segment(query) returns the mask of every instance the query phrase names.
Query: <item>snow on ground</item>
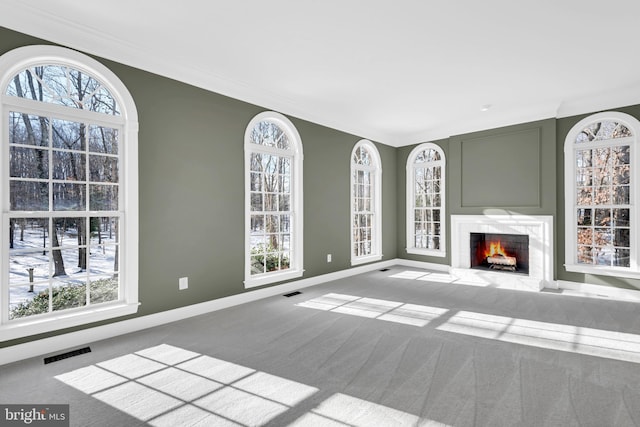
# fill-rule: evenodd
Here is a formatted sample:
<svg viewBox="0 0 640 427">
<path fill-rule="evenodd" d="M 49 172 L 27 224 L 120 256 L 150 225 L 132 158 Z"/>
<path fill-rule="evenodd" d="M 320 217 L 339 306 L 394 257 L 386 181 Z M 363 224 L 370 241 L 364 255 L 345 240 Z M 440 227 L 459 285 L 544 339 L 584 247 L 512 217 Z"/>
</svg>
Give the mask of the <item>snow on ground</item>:
<svg viewBox="0 0 640 427">
<path fill-rule="evenodd" d="M 91 234 L 87 270 L 83 270 L 78 267 L 78 261 L 77 234 L 75 229 L 71 229 L 59 237 L 66 275 L 54 277 L 49 281 L 50 272 L 54 271 L 53 263 L 48 250 L 43 251 L 44 238 L 42 228 L 38 227 L 30 228 L 28 225 L 24 232 L 24 240 L 20 241 L 20 229 L 15 230 L 14 249 L 10 249 L 9 262 L 9 302 L 10 308 L 32 299 L 40 292 L 48 289 L 50 284 L 54 287 L 85 283 L 91 281 L 112 277 L 114 273 L 115 249 L 115 235 L 109 238 L 109 232 L 102 232 L 102 238 L 100 243 L 96 232 Z M 30 286 L 29 269 L 33 269 L 33 292 L 29 292 Z M 46 242 L 49 246 L 49 238 L 47 234 Z"/>
</svg>

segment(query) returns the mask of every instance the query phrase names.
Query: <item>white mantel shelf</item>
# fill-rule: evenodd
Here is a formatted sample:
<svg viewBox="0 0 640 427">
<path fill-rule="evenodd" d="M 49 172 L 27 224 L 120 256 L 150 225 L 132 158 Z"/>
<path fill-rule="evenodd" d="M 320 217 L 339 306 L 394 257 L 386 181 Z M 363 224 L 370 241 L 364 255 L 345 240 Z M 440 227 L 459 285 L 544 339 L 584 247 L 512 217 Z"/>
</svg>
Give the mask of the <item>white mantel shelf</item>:
<svg viewBox="0 0 640 427">
<path fill-rule="evenodd" d="M 481 283 L 485 285 L 519 290 L 538 291 L 545 287 L 550 288 L 555 286 L 553 278 L 553 216 L 503 215 L 451 215 L 451 274 L 461 279 Z M 470 238 L 470 233 L 517 234 L 529 235 L 529 275 L 524 275 L 471 269 Z"/>
</svg>

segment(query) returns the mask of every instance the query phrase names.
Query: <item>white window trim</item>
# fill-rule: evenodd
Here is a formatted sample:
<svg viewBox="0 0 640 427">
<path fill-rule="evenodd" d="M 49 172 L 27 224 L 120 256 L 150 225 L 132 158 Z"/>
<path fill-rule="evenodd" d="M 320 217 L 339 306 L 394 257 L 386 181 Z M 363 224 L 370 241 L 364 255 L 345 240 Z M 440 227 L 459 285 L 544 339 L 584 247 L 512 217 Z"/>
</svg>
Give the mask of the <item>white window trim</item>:
<svg viewBox="0 0 640 427">
<path fill-rule="evenodd" d="M 565 271 L 588 274 L 632 278 L 640 278 L 639 247 L 638 229 L 640 220 L 640 212 L 637 205 L 639 198 L 640 158 L 637 146 L 640 135 L 640 122 L 635 118 L 625 113 L 610 111 L 596 114 L 586 117 L 573 126 L 568 133 L 564 143 L 565 221 Z M 577 239 L 576 226 L 577 222 L 576 187 L 575 150 L 598 144 L 576 144 L 575 140 L 579 133 L 590 124 L 607 120 L 621 122 L 630 129 L 633 134 L 631 143 L 626 139 L 619 139 L 621 144 L 627 142 L 630 146 L 631 177 L 630 190 L 630 203 L 632 211 L 630 217 L 630 267 L 619 267 L 593 266 L 577 263 Z"/>
<path fill-rule="evenodd" d="M 270 111 L 257 114 L 248 124 L 244 136 L 244 147 L 245 157 L 244 162 L 245 196 L 245 276 L 244 285 L 246 289 L 301 277 L 303 273 L 303 173 L 302 169 L 303 159 L 302 141 L 299 133 L 291 121 L 282 114 Z M 270 121 L 275 123 L 287 133 L 293 146 L 290 152 L 293 158 L 292 164 L 291 201 L 292 210 L 291 225 L 291 253 L 290 268 L 282 271 L 277 271 L 256 275 L 251 275 L 250 233 L 251 217 L 250 184 L 250 160 L 252 152 L 265 152 L 282 153 L 282 150 L 258 146 L 250 141 L 251 131 L 261 121 Z"/>
<path fill-rule="evenodd" d="M 383 256 L 382 251 L 382 205 L 381 201 L 382 195 L 382 169 L 380 156 L 375 144 L 368 140 L 360 140 L 354 147 L 351 153 L 350 160 L 350 210 L 351 216 L 350 222 L 351 226 L 350 241 L 351 265 L 353 266 L 381 260 Z M 371 172 L 373 179 L 373 208 L 372 241 L 372 254 L 361 256 L 356 256 L 353 251 L 354 243 L 353 217 L 355 213 L 354 198 L 354 172 L 357 170 L 363 170 Z M 364 146 L 371 155 L 373 165 L 369 166 L 356 165 L 353 160 L 355 154 L 358 149 Z"/>
<path fill-rule="evenodd" d="M 432 143 L 423 143 L 413 149 L 407 158 L 406 171 L 406 252 L 409 254 L 413 254 L 438 257 L 446 257 L 446 218 L 445 214 L 446 206 L 446 159 L 445 154 L 442 148 L 436 144 Z M 413 225 L 415 220 L 414 204 L 415 198 L 415 186 L 414 179 L 416 166 L 415 161 L 418 154 L 422 151 L 432 149 L 437 151 L 441 157 L 441 161 L 429 162 L 432 164 L 440 164 L 442 169 L 441 186 L 441 241 L 440 250 L 417 248 L 414 245 Z"/>
<path fill-rule="evenodd" d="M 12 78 L 27 67 L 43 64 L 60 64 L 83 71 L 100 81 L 112 94 L 120 106 L 120 125 L 124 131 L 120 143 L 123 150 L 121 173 L 122 181 L 120 188 L 125 218 L 120 225 L 122 238 L 120 246 L 120 300 L 109 303 L 35 316 L 31 318 L 8 320 L 8 309 L 3 306 L 0 310 L 0 342 L 32 335 L 96 322 L 136 313 L 138 309 L 138 232 L 138 118 L 136 106 L 130 93 L 120 79 L 104 65 L 90 57 L 70 49 L 54 46 L 35 45 L 17 48 L 0 56 L 0 113 L 3 117 L 0 121 L 0 132 L 3 149 L 7 150 L 8 106 L 30 106 L 29 110 L 38 110 L 52 114 L 69 114 L 69 110 L 61 106 L 33 102 L 6 95 L 6 88 Z M 4 305 L 9 295 L 8 278 L 8 248 L 6 231 L 9 227 L 8 181 L 5 176 L 4 163 L 0 161 L 0 177 L 2 177 L 2 202 L 3 216 L 1 236 L 2 244 L 0 263 L 0 272 L 2 279 L 2 293 L 0 299 Z M 88 112 L 74 110 L 73 114 L 88 114 Z M 104 117 L 99 114 L 92 117 Z"/>
</svg>

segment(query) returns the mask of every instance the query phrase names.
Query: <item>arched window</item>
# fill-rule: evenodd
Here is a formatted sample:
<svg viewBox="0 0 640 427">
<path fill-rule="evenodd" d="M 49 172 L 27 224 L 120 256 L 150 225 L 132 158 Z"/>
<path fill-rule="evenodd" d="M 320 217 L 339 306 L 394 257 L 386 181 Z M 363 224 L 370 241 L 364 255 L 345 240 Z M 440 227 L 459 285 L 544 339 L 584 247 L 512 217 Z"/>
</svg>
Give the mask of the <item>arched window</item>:
<svg viewBox="0 0 640 427">
<path fill-rule="evenodd" d="M 245 224 L 246 236 L 245 287 L 253 287 L 302 276 L 303 271 L 303 262 L 302 167 L 302 145 L 300 137 L 296 129 L 289 119 L 280 114 L 272 112 L 263 112 L 252 119 L 245 132 Z"/>
<path fill-rule="evenodd" d="M 640 132 L 640 122 L 628 114 L 616 112 L 605 112 L 590 116 L 577 123 L 567 135 L 564 147 L 565 163 L 565 267 L 567 271 L 630 277 L 640 277 L 637 240 L 638 212 L 635 205 L 638 200 L 637 138 Z"/>
<path fill-rule="evenodd" d="M 446 255 L 445 242 L 445 158 L 443 150 L 434 143 L 426 143 L 418 146 L 410 154 L 407 161 L 407 176 L 406 180 L 407 194 L 407 219 L 406 223 L 407 243 L 407 253 L 442 257 Z"/>
<path fill-rule="evenodd" d="M 361 140 L 355 146 L 351 155 L 351 259 L 352 265 L 379 260 L 382 258 L 381 245 L 381 163 L 379 154 L 374 144 L 367 140 Z"/>
<path fill-rule="evenodd" d="M 137 113 L 131 96 L 120 80 L 102 64 L 78 52 L 56 46 L 27 46 L 4 54 L 0 59 L 2 159 L 1 163 L 3 220 L 2 237 L 2 303 L 0 307 L 2 335 L 5 339 L 86 323 L 136 312 L 138 303 L 137 236 Z"/>
</svg>

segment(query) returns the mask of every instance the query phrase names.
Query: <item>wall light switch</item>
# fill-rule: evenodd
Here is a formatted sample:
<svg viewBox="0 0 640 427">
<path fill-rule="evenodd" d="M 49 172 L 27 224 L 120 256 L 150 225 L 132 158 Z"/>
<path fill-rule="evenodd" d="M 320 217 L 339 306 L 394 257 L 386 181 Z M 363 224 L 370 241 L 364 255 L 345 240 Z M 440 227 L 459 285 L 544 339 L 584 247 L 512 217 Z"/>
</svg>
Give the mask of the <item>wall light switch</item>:
<svg viewBox="0 0 640 427">
<path fill-rule="evenodd" d="M 181 277 L 183 278 L 179 278 L 179 290 L 183 290 L 188 289 L 188 277 Z"/>
<path fill-rule="evenodd" d="M 331 254 L 327 254 L 327 263 L 333 262 L 332 261 L 332 256 Z"/>
</svg>

